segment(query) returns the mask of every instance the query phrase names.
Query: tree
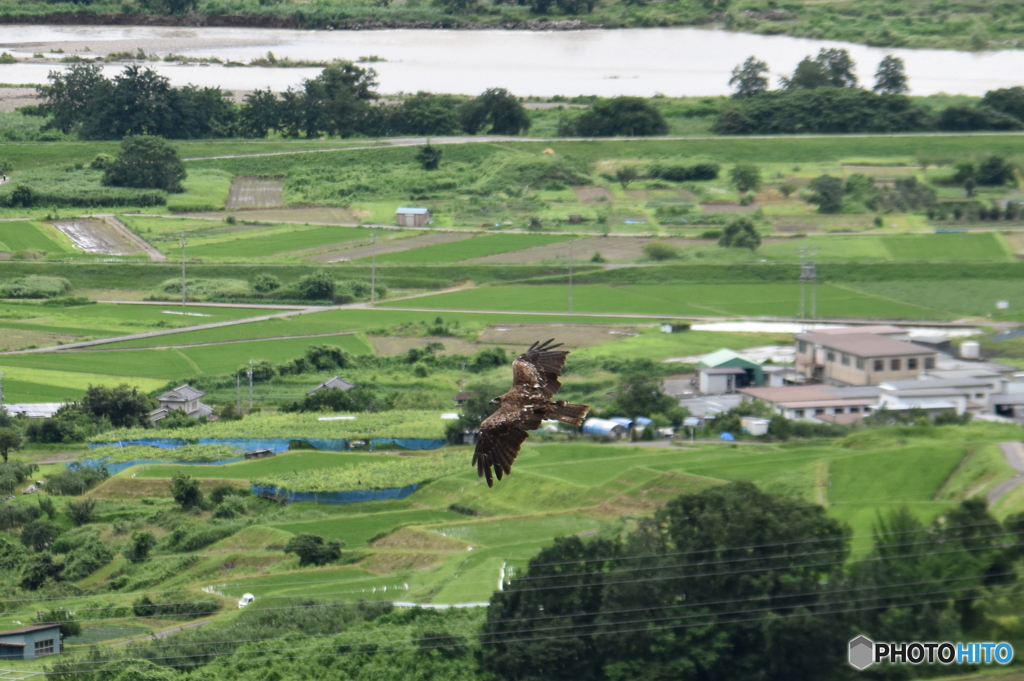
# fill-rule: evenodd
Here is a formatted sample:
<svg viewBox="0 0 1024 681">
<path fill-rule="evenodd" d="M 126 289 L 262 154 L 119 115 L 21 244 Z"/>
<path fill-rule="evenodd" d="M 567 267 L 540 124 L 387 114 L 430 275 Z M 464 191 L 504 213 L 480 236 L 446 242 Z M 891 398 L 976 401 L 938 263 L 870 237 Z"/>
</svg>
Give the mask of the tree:
<svg viewBox="0 0 1024 681">
<path fill-rule="evenodd" d="M 23 442 L 22 436 L 12 428 L 0 428 L 0 456 L 5 464 L 8 462 L 9 451 L 19 451 Z"/>
<path fill-rule="evenodd" d="M 761 243 L 761 238 L 754 224 L 749 218 L 743 217 L 734 220 L 724 229 L 721 236 L 718 241 L 718 245 L 723 247 L 740 248 L 748 248 L 752 251 L 757 249 Z"/>
<path fill-rule="evenodd" d="M 664 413 L 678 406 L 678 401 L 674 398 L 663 393 L 659 379 L 649 373 L 640 371 L 624 375 L 620 379 L 615 400 L 610 409 L 615 412 L 629 417 L 642 416 Z"/>
<path fill-rule="evenodd" d="M 333 279 L 326 271 L 321 269 L 309 275 L 302 276 L 299 280 L 298 287 L 302 297 L 308 300 L 328 300 L 333 297 L 335 290 L 335 283 Z"/>
<path fill-rule="evenodd" d="M 729 172 L 731 184 L 742 194 L 759 188 L 761 184 L 761 171 L 759 167 L 751 164 L 736 164 Z"/>
<path fill-rule="evenodd" d="M 875 75 L 875 83 L 873 91 L 892 94 L 905 94 L 909 92 L 908 80 L 906 75 L 904 63 L 902 59 L 893 55 L 888 55 L 881 60 Z"/>
<path fill-rule="evenodd" d="M 24 546 L 29 547 L 38 552 L 43 550 L 53 542 L 59 534 L 59 530 L 50 522 L 43 520 L 36 520 L 23 527 L 21 535 L 21 542 Z"/>
<path fill-rule="evenodd" d="M 181 183 L 188 174 L 175 149 L 162 137 L 144 135 L 128 136 L 122 140 L 120 153 L 116 160 L 104 174 L 103 181 L 104 185 L 140 188 L 159 189 L 170 192 L 183 192 Z"/>
<path fill-rule="evenodd" d="M 459 108 L 459 118 L 461 126 L 466 133 L 475 134 L 489 125 L 488 134 L 516 135 L 529 129 L 530 119 L 525 109 L 516 97 L 503 88 L 491 88 Z"/>
<path fill-rule="evenodd" d="M 61 608 L 57 608 L 44 613 L 39 613 L 34 617 L 34 621 L 40 624 L 60 624 L 60 632 L 62 637 L 66 638 L 75 636 L 79 636 L 82 632 L 81 624 L 75 621 L 74 614 L 66 609 Z"/>
<path fill-rule="evenodd" d="M 170 490 L 175 502 L 179 504 L 183 510 L 189 510 L 195 508 L 201 508 L 204 500 L 199 481 L 193 478 L 189 475 L 178 473 L 172 479 L 170 486 Z"/>
<path fill-rule="evenodd" d="M 65 506 L 65 511 L 77 527 L 92 522 L 96 502 L 92 499 L 85 499 L 79 502 L 68 501 Z"/>
<path fill-rule="evenodd" d="M 424 170 L 436 170 L 439 166 L 443 152 L 443 150 L 429 145 L 420 148 L 415 158 L 421 165 Z"/>
<path fill-rule="evenodd" d="M 854 73 L 855 65 L 847 50 L 834 48 L 830 49 L 822 48 L 816 58 L 806 57 L 798 64 L 791 78 L 782 77 L 781 82 L 786 89 L 812 89 L 823 87 L 855 88 L 857 84 L 857 79 Z"/>
<path fill-rule="evenodd" d="M 406 135 L 455 135 L 461 130 L 458 112 L 463 99 L 453 95 L 418 92 L 415 96 L 405 99 L 391 114 L 390 128 L 394 133 Z"/>
<path fill-rule="evenodd" d="M 559 124 L 559 134 L 565 136 L 600 137 L 623 136 L 642 136 L 663 135 L 668 132 L 668 125 L 660 111 L 644 98 L 623 96 L 598 101 L 574 119 L 567 120 Z"/>
<path fill-rule="evenodd" d="M 299 557 L 300 566 L 311 565 L 323 565 L 338 560 L 341 555 L 341 542 L 335 542 L 325 543 L 322 537 L 308 533 L 302 533 L 289 540 L 284 549 L 285 553 L 292 553 Z"/>
<path fill-rule="evenodd" d="M 732 76 L 729 81 L 729 85 L 735 87 L 735 91 L 732 96 L 738 98 L 751 97 L 768 90 L 769 81 L 766 75 L 769 71 L 767 63 L 759 60 L 754 56 L 749 56 L 743 64 L 734 68 L 732 72 Z"/>
<path fill-rule="evenodd" d="M 451 421 L 447 431 L 447 436 L 450 442 L 461 443 L 461 433 L 476 430 L 485 419 L 495 412 L 497 406 L 491 402 L 493 398 L 504 393 L 507 388 L 492 384 L 482 382 L 468 385 L 466 391 L 468 395 L 462 405 L 459 420 Z"/>
<path fill-rule="evenodd" d="M 993 155 L 988 157 L 980 163 L 974 176 L 978 184 L 986 186 L 998 186 L 1015 183 L 1015 175 L 1013 166 L 1003 157 Z"/>
<path fill-rule="evenodd" d="M 271 130 L 281 129 L 281 110 L 280 103 L 276 95 L 268 88 L 264 90 L 256 90 L 246 95 L 244 104 L 241 108 L 239 116 L 239 130 L 244 137 L 265 138 Z"/>
<path fill-rule="evenodd" d="M 639 174 L 635 167 L 631 166 L 624 166 L 624 167 L 617 169 L 615 173 L 615 177 L 623 189 L 626 189 L 631 182 L 637 178 Z"/>
<path fill-rule="evenodd" d="M 64 566 L 63 562 L 55 561 L 51 554 L 46 551 L 30 557 L 22 569 L 20 585 L 25 590 L 35 590 L 39 588 L 49 579 L 59 582 Z"/>
<path fill-rule="evenodd" d="M 139 563 L 144 562 L 148 559 L 150 552 L 156 545 L 156 539 L 153 533 L 148 531 L 138 531 L 132 534 L 131 544 L 128 549 L 124 551 L 125 558 L 134 563 Z"/>
<path fill-rule="evenodd" d="M 89 415 L 95 423 L 107 419 L 113 427 L 150 427 L 149 413 L 158 406 L 155 400 L 132 386 L 123 384 L 113 388 L 102 386 L 89 386 L 79 405 L 82 411 Z"/>
<path fill-rule="evenodd" d="M 977 183 L 974 177 L 969 177 L 964 181 L 963 186 L 966 197 L 971 198 L 975 196 L 976 189 Z"/>
<path fill-rule="evenodd" d="M 49 84 L 38 88 L 38 94 L 42 101 L 41 110 L 53 117 L 44 125 L 43 130 L 55 129 L 68 134 L 78 127 L 96 105 L 103 101 L 110 87 L 110 83 L 103 75 L 101 67 L 95 64 L 74 64 L 64 71 L 51 71 L 48 76 Z"/>
<path fill-rule="evenodd" d="M 844 193 L 844 189 L 842 180 L 826 174 L 813 179 L 808 186 L 813 193 L 807 200 L 811 203 L 818 204 L 818 213 L 836 213 L 841 210 Z"/>
</svg>

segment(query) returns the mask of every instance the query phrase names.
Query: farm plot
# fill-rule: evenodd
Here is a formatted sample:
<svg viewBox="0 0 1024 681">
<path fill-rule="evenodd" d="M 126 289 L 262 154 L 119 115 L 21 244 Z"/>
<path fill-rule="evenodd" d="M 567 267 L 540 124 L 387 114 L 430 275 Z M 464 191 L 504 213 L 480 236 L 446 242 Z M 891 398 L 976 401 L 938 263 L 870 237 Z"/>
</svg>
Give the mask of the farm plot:
<svg viewBox="0 0 1024 681">
<path fill-rule="evenodd" d="M 46 367 L 34 368 L 12 366 L 8 363 L 11 357 L 0 357 L 0 370 L 6 374 L 3 378 L 4 398 L 11 402 L 57 402 L 69 399 L 79 399 L 90 385 L 102 385 L 112 387 L 127 382 L 137 386 L 147 392 L 158 389 L 166 382 L 162 379 L 118 376 L 100 373 L 85 373 L 77 371 L 61 371 Z"/>
<path fill-rule="evenodd" d="M 191 257 L 241 261 L 252 258 L 263 258 L 288 252 L 323 246 L 368 237 L 367 230 L 358 228 L 330 226 L 294 228 L 282 233 L 264 236 L 235 239 L 186 248 L 186 253 Z"/>
<path fill-rule="evenodd" d="M 947 234 L 882 236 L 882 243 L 895 260 L 943 260 L 947 261 L 988 260 L 1006 261 L 1010 259 L 1010 254 L 1004 244 L 999 240 L 999 236 L 991 231 L 981 233 L 957 233 Z"/>
<path fill-rule="evenodd" d="M 111 225 L 101 220 L 77 219 L 57 221 L 52 224 L 71 239 L 77 249 L 89 253 L 105 255 L 138 255 L 143 253 L 142 249 L 133 241 L 120 231 Z"/>
<path fill-rule="evenodd" d="M 390 237 L 391 232 L 387 232 L 378 237 L 378 243 L 374 245 L 366 245 L 356 246 L 349 249 L 336 250 L 311 256 L 310 260 L 329 263 L 350 260 L 356 260 L 371 257 L 376 253 L 378 259 L 387 254 L 441 244 L 446 244 L 471 238 L 473 234 L 454 232 L 431 232 L 399 239 Z"/>
<path fill-rule="evenodd" d="M 332 518 L 323 518 L 318 520 L 274 525 L 272 527 L 295 534 L 306 532 L 318 534 L 329 540 L 342 540 L 350 547 L 364 546 L 374 539 L 392 532 L 401 527 L 416 525 L 435 524 L 463 520 L 465 517 L 450 511 L 426 509 L 412 509 L 359 515 L 349 514 Z"/>
<path fill-rule="evenodd" d="M 679 238 L 653 239 L 634 237 L 622 237 L 614 238 L 592 237 L 575 240 L 572 245 L 572 257 L 576 260 L 589 260 L 598 252 L 603 259 L 610 261 L 629 261 L 644 258 L 643 247 L 653 241 L 663 242 L 677 248 L 686 248 L 698 245 L 708 245 L 712 243 Z M 563 242 L 538 246 L 476 258 L 469 261 L 475 263 L 529 263 L 557 259 L 569 259 L 569 243 Z"/>
<path fill-rule="evenodd" d="M 569 235 L 499 234 L 490 234 L 453 243 L 437 244 L 416 249 L 377 256 L 377 263 L 427 264 L 446 262 L 457 262 L 510 251 L 514 251 L 539 246 L 549 246 L 569 239 Z"/>
<path fill-rule="evenodd" d="M 232 179 L 230 191 L 225 206 L 225 210 L 233 210 L 241 208 L 262 208 L 277 207 L 283 204 L 282 194 L 283 190 L 281 181 L 276 179 L 253 177 L 236 177 Z"/>
<path fill-rule="evenodd" d="M 163 382 L 200 373 L 198 366 L 177 350 L 129 350 L 117 352 L 77 352 L 7 355 L 0 357 L 3 366 L 42 369 L 80 373 L 89 373 L 121 378 L 121 382 L 131 383 L 138 378 L 159 379 Z"/>
<path fill-rule="evenodd" d="M 991 314 L 995 317 L 1003 316 L 1018 317 L 1024 309 L 1024 291 L 1012 280 L 995 280 L 975 279 L 937 280 L 922 281 L 859 282 L 848 284 L 847 287 L 871 295 L 881 296 L 913 305 L 943 310 L 956 316 L 983 316 Z M 999 311 L 995 305 L 999 301 L 1008 301 L 1009 309 Z"/>
<path fill-rule="evenodd" d="M 282 453 L 266 459 L 216 466 L 190 466 L 186 468 L 181 466 L 157 464 L 147 464 L 135 473 L 135 478 L 171 478 L 175 475 L 184 471 L 197 478 L 208 479 L 225 479 L 247 481 L 264 476 L 282 475 L 291 473 L 300 474 L 324 469 L 346 468 L 380 459 L 379 455 L 371 455 L 316 451 L 300 450 Z M 174 456 L 174 450 L 166 450 L 148 458 L 165 458 Z M 90 451 L 90 455 L 94 457 L 102 453 L 103 449 Z"/>
<path fill-rule="evenodd" d="M 0 251 L 9 252 L 18 252 L 30 250 L 43 251 L 50 253 L 63 253 L 72 251 L 72 245 L 64 235 L 49 225 L 25 221 L 14 221 L 10 222 L 0 222 Z"/>
</svg>

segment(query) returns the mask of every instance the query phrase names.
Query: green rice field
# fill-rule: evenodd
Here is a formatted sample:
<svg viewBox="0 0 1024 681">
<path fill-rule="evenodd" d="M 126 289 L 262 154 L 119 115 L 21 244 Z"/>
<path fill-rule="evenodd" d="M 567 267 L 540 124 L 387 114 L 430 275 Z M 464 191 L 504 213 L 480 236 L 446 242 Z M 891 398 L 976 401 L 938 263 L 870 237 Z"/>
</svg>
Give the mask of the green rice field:
<svg viewBox="0 0 1024 681">
<path fill-rule="evenodd" d="M 45 251 L 51 253 L 69 253 L 74 251 L 69 239 L 52 226 L 40 223 L 24 221 L 14 221 L 6 222 L 0 221 L 0 251 L 17 252 L 30 250 Z"/>
<path fill-rule="evenodd" d="M 978 260 L 990 260 L 1008 261 L 1012 259 L 1011 254 L 997 233 L 985 232 L 966 234 L 962 233 L 886 236 L 881 238 L 882 243 L 894 259 L 907 261 L 924 260 L 953 260 L 957 261 Z"/>
<path fill-rule="evenodd" d="M 795 317 L 799 312 L 800 284 L 770 283 L 761 285 L 743 284 L 701 285 L 695 284 L 639 285 L 616 287 L 605 285 L 578 285 L 573 288 L 573 311 L 583 313 L 701 316 L 721 316 L 738 315 Z M 563 285 L 529 286 L 512 286 L 471 289 L 417 298 L 414 306 L 434 309 L 566 312 L 569 304 L 568 287 Z M 855 317 L 883 319 L 946 319 L 951 316 L 940 311 L 851 290 L 830 284 L 822 284 L 817 287 L 817 313 L 819 317 Z M 383 306 L 403 306 L 403 302 L 393 302 Z"/>
<path fill-rule="evenodd" d="M 320 247 L 362 238 L 369 238 L 369 233 L 366 229 L 332 226 L 322 226 L 304 228 L 294 227 L 285 232 L 263 236 L 254 236 L 248 235 L 240 238 L 186 247 L 186 256 L 200 258 L 226 259 L 236 261 L 243 261 L 249 258 L 262 258 L 288 252 Z"/>
</svg>

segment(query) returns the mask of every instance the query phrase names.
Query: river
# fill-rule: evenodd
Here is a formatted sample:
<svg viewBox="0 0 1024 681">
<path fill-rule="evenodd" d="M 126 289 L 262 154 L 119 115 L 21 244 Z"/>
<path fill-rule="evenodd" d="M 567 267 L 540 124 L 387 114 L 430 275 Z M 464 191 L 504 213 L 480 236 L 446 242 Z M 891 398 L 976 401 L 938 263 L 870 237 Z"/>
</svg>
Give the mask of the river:
<svg viewBox="0 0 1024 681">
<path fill-rule="evenodd" d="M 774 87 L 779 75 L 790 74 L 800 59 L 825 47 L 846 47 L 856 62 L 861 83 L 870 86 L 879 60 L 888 53 L 904 58 L 913 95 L 941 93 L 979 95 L 990 89 L 1024 84 L 1024 51 L 970 52 L 876 48 L 826 41 L 686 28 L 669 28 L 533 32 L 529 31 L 459 30 L 303 31 L 276 29 L 89 26 L 0 26 L 0 49 L 26 59 L 39 52 L 54 58 L 48 63 L 0 64 L 0 83 L 44 83 L 48 72 L 64 66 L 57 59 L 70 54 L 97 55 L 141 49 L 162 56 L 171 53 L 245 62 L 273 51 L 277 57 L 323 61 L 376 55 L 386 60 L 371 65 L 378 71 L 381 93 L 428 91 L 475 95 L 489 87 L 504 87 L 521 96 L 585 95 L 706 96 L 728 94 L 731 69 L 752 54 L 769 63 Z M 279 92 L 319 73 L 319 68 L 235 68 L 150 62 L 176 86 L 190 84 L 245 90 L 269 87 Z M 107 76 L 119 72 L 124 64 L 105 64 Z M 65 54 L 50 54 L 60 48 Z"/>
</svg>

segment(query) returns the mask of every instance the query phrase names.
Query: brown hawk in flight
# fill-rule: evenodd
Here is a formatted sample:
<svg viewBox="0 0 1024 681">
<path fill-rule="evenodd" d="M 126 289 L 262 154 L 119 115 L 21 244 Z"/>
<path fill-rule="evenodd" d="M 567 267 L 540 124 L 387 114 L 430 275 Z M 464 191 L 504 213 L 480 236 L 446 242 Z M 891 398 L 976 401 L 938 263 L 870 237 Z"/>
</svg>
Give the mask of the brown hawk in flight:
<svg viewBox="0 0 1024 681">
<path fill-rule="evenodd" d="M 491 401 L 499 408 L 481 424 L 472 463 L 477 467 L 479 476 L 485 477 L 489 487 L 493 486 L 492 470 L 498 480 L 508 474 L 529 431 L 540 427 L 542 420 L 555 420 L 575 426 L 581 426 L 590 408 L 586 405 L 577 405 L 551 399 L 561 386 L 559 379 L 568 351 L 554 351 L 563 344 L 552 344 L 553 338 L 543 343 L 537 342 L 513 361 L 513 387 L 507 392 Z"/>
</svg>

